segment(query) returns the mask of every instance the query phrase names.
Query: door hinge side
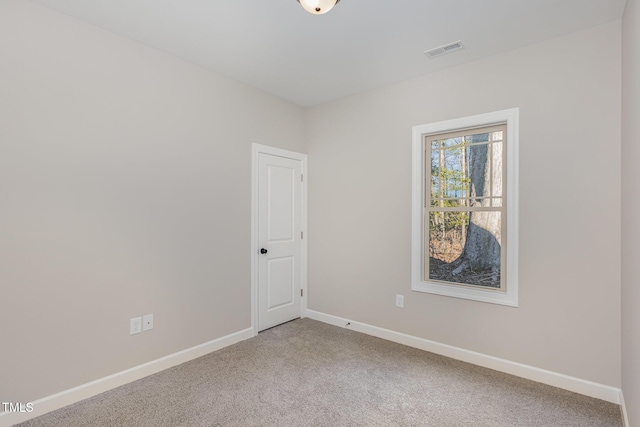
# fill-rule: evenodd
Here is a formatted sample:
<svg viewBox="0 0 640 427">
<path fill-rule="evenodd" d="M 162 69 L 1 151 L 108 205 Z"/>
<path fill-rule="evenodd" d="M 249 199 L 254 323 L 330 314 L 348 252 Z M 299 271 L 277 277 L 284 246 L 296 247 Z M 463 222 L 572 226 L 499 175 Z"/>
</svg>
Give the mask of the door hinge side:
<svg viewBox="0 0 640 427">
<path fill-rule="evenodd" d="M 304 182 L 304 176 L 305 175 L 301 174 L 301 182 Z"/>
<path fill-rule="evenodd" d="M 305 296 L 304 295 L 304 293 L 302 292 L 304 292 L 302 288 L 301 290 L 301 297 Z"/>
<path fill-rule="evenodd" d="M 304 239 L 304 235 L 302 230 L 301 233 L 301 239 Z"/>
</svg>

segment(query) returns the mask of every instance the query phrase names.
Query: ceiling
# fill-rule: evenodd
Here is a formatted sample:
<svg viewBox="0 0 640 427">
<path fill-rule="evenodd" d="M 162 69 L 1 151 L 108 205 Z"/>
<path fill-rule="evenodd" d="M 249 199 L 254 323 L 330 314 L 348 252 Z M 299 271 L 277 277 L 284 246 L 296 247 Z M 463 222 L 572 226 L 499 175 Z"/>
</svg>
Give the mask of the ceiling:
<svg viewBox="0 0 640 427">
<path fill-rule="evenodd" d="M 326 15 L 310 15 L 294 0 L 32 0 L 37 3 L 116 33 L 283 98 L 302 106 L 311 106 L 375 88 L 621 18 L 626 0 L 343 0 Z M 465 49 L 430 60 L 423 52 L 459 40 L 463 42 Z"/>
</svg>

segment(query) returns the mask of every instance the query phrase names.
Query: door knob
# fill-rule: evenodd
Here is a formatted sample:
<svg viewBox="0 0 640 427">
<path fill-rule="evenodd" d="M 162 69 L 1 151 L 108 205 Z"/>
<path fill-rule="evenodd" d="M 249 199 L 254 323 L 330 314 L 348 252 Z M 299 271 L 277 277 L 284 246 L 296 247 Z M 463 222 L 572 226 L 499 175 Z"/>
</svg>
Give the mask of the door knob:
<svg viewBox="0 0 640 427">
<path fill-rule="evenodd" d="M 260 251 L 261 254 L 267 254 L 268 251 L 264 248 L 263 247 Z"/>
</svg>

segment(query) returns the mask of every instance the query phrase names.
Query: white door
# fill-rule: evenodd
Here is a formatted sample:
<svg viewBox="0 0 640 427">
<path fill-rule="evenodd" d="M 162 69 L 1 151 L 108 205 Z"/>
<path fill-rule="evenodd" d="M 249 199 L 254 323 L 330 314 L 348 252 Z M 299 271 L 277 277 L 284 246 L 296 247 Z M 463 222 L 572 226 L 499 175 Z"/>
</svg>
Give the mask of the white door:
<svg viewBox="0 0 640 427">
<path fill-rule="evenodd" d="M 303 206 L 302 161 L 263 153 L 258 153 L 258 160 L 258 268 L 258 331 L 263 330 L 291 320 L 301 316 L 302 248 L 302 210 Z"/>
</svg>

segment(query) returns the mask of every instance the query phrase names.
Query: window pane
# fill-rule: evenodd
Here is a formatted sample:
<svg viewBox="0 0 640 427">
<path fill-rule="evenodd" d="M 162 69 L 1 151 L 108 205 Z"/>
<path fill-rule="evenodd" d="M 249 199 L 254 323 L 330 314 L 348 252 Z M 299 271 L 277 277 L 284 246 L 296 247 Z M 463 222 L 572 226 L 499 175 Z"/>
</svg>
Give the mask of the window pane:
<svg viewBox="0 0 640 427">
<path fill-rule="evenodd" d="M 504 131 L 496 131 L 439 139 L 431 141 L 430 158 L 430 201 L 428 205 L 432 207 L 452 207 L 463 206 L 486 207 L 498 207 L 500 203 L 492 204 L 490 197 L 502 197 L 503 193 L 503 143 L 501 139 L 504 135 Z"/>
<path fill-rule="evenodd" d="M 493 197 L 503 197 L 503 145 L 501 142 L 491 144 L 491 170 L 492 192 Z"/>
<path fill-rule="evenodd" d="M 464 139 L 461 135 L 457 137 L 440 139 L 436 140 L 432 140 L 431 143 L 432 151 L 440 148 L 447 148 L 459 145 L 464 143 Z"/>
<path fill-rule="evenodd" d="M 430 195 L 431 201 L 430 205 L 434 207 L 443 207 L 468 206 L 467 200 L 470 193 L 470 181 L 468 175 L 468 167 L 469 147 L 463 145 L 458 147 L 436 149 L 431 151 L 431 191 Z"/>
<path fill-rule="evenodd" d="M 439 160 L 440 150 L 432 150 L 431 155 L 431 163 L 430 167 L 431 171 L 430 182 L 430 192 L 431 206 L 439 206 L 438 202 L 434 202 L 434 199 L 438 198 L 438 196 L 441 192 L 443 188 L 441 181 L 441 169 Z"/>
<path fill-rule="evenodd" d="M 467 143 L 476 143 L 489 142 L 489 138 L 490 134 L 488 133 L 483 133 L 479 134 L 474 134 L 465 136 L 465 139 Z"/>
<path fill-rule="evenodd" d="M 469 219 L 469 212 L 430 212 L 429 217 L 429 257 L 447 263 L 451 263 L 461 256 L 464 245 Z"/>
<path fill-rule="evenodd" d="M 429 212 L 429 231 L 428 235 L 429 263 L 428 279 L 452 283 L 472 285 L 495 288 L 501 288 L 501 232 L 502 228 L 501 219 L 501 212 L 481 211 L 468 212 Z"/>
</svg>

